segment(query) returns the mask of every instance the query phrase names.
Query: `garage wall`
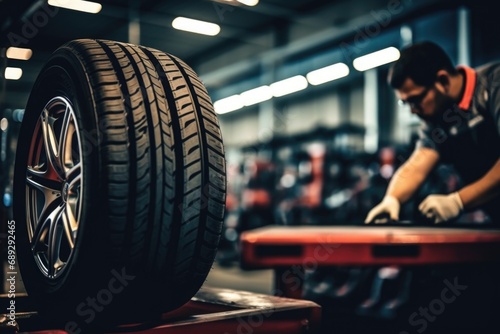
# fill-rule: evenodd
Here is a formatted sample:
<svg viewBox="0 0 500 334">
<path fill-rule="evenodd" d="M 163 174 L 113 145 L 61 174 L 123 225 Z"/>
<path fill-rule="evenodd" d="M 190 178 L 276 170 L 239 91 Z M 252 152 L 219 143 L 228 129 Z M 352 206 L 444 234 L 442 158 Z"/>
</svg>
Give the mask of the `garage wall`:
<svg viewBox="0 0 500 334">
<path fill-rule="evenodd" d="M 349 103 L 349 114 L 348 121 L 353 124 L 357 125 L 364 126 L 364 93 L 362 85 L 355 85 L 351 87 L 349 98 L 350 96 Z"/>
<path fill-rule="evenodd" d="M 348 86 L 338 87 L 320 96 L 315 96 L 303 102 L 298 102 L 288 105 L 286 112 L 286 134 L 291 135 L 307 131 L 319 126 L 328 127 L 333 127 L 343 123 L 351 123 L 359 125 L 363 125 L 364 120 L 363 105 L 363 90 L 362 83 L 358 81 Z"/>
<path fill-rule="evenodd" d="M 332 91 L 332 93 L 318 98 L 292 104 L 283 109 L 284 122 L 285 122 L 284 130 L 287 135 L 295 134 L 307 131 L 316 127 L 321 126 L 327 127 L 334 126 L 340 123 L 341 117 L 341 112 L 338 93 Z"/>
<path fill-rule="evenodd" d="M 248 110 L 245 110 L 241 112 L 228 115 L 225 117 L 220 117 L 220 124 L 225 146 L 231 147 L 232 146 L 236 146 L 240 147 L 254 144 L 256 140 L 259 129 L 258 118 L 258 113 L 257 109 L 252 109 Z"/>
<path fill-rule="evenodd" d="M 344 123 L 349 123 L 364 126 L 364 109 L 362 80 L 356 80 L 356 82 L 341 86 L 334 86 L 330 89 L 317 94 L 307 92 L 292 100 L 278 100 L 274 102 L 274 113 L 273 117 L 274 131 L 270 125 L 259 125 L 259 111 L 258 107 L 242 109 L 220 117 L 222 133 L 226 147 L 242 147 L 256 144 L 263 135 L 269 140 L 271 135 L 294 135 L 309 131 L 321 126 L 331 128 Z"/>
</svg>

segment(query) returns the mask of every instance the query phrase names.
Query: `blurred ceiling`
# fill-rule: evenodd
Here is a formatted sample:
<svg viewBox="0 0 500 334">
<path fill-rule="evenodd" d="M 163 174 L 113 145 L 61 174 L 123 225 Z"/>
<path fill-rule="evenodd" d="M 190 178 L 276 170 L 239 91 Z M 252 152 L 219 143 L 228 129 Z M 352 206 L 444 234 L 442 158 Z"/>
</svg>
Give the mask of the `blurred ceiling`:
<svg viewBox="0 0 500 334">
<path fill-rule="evenodd" d="M 181 58 L 197 70 L 206 62 L 225 53 L 243 46 L 255 47 L 257 54 L 273 47 L 299 41 L 305 41 L 308 37 L 323 31 L 350 31 L 354 33 L 363 23 L 358 20 L 390 8 L 397 3 L 401 10 L 391 24 L 413 17 L 424 11 L 429 11 L 441 6 L 456 5 L 458 1 L 432 0 L 288 0 L 260 0 L 257 6 L 250 7 L 238 3 L 234 0 L 185 0 L 181 1 L 149 0 L 95 0 L 102 4 L 102 10 L 96 15 L 48 6 L 45 0 L 34 1 L 22 0 L 0 0 L 0 46 L 4 51 L 7 46 L 15 45 L 33 49 L 33 56 L 29 61 L 7 60 L 3 57 L 3 66 L 14 66 L 23 68 L 23 77 L 17 81 L 4 80 L 3 97 L 0 104 L 16 108 L 22 108 L 40 68 L 57 47 L 70 40 L 80 38 L 97 38 L 124 41 L 130 41 L 129 36 L 130 21 L 139 17 L 140 27 L 140 39 L 131 41 L 171 53 Z M 216 23 L 221 26 L 221 32 L 216 36 L 210 37 L 172 29 L 171 22 L 177 15 Z M 255 39 L 270 32 L 274 32 L 273 44 L 255 45 Z M 202 71 L 209 72 L 209 68 Z M 57 0 L 63 2 L 70 0 Z"/>
</svg>

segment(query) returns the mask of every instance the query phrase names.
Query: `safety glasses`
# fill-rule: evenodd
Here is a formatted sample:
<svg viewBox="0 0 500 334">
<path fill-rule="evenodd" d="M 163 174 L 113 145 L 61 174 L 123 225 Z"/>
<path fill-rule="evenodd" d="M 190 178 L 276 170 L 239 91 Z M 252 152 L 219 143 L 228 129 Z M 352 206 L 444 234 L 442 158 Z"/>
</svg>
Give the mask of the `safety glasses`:
<svg viewBox="0 0 500 334">
<path fill-rule="evenodd" d="M 427 95 L 431 88 L 432 87 L 426 87 L 421 93 L 413 96 L 411 96 L 406 99 L 405 100 L 401 99 L 398 100 L 398 104 L 401 106 L 410 106 L 410 108 L 416 108 L 420 106 L 423 100 Z"/>
</svg>

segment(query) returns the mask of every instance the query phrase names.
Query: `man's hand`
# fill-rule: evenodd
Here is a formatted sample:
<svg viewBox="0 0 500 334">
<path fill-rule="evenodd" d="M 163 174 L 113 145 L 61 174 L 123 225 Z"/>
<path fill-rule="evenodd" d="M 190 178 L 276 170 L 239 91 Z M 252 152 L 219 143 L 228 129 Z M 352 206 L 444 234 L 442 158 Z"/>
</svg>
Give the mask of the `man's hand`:
<svg viewBox="0 0 500 334">
<path fill-rule="evenodd" d="M 387 194 L 382 201 L 369 212 L 365 220 L 365 224 L 371 223 L 375 218 L 377 216 L 381 214 L 385 213 L 389 214 L 391 220 L 399 220 L 400 202 L 394 197 Z"/>
<path fill-rule="evenodd" d="M 434 220 L 434 223 L 440 223 L 452 219 L 456 217 L 460 214 L 463 209 L 463 203 L 457 191 L 453 193 L 448 195 L 430 195 L 425 198 L 419 206 L 420 212 L 426 217 L 430 219 Z"/>
</svg>

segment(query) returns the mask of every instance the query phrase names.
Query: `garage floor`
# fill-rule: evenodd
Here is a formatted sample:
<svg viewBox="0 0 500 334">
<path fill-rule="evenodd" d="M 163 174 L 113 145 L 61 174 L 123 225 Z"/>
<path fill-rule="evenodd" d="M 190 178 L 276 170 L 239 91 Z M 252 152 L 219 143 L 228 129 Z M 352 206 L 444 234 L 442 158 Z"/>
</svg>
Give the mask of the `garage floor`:
<svg viewBox="0 0 500 334">
<path fill-rule="evenodd" d="M 240 290 L 258 293 L 271 294 L 273 289 L 273 270 L 257 270 L 247 271 L 240 269 L 237 263 L 225 266 L 221 266 L 216 262 L 213 267 L 208 276 L 204 286 L 211 287 L 224 288 L 236 290 Z"/>
</svg>

